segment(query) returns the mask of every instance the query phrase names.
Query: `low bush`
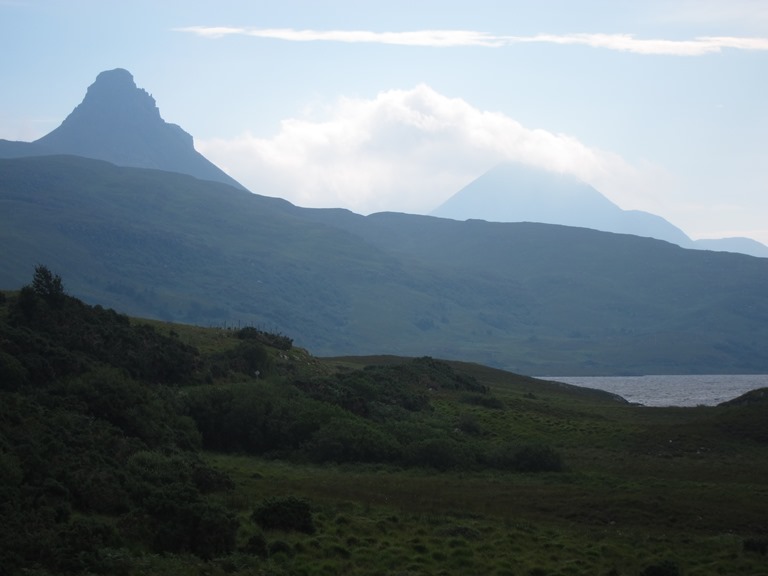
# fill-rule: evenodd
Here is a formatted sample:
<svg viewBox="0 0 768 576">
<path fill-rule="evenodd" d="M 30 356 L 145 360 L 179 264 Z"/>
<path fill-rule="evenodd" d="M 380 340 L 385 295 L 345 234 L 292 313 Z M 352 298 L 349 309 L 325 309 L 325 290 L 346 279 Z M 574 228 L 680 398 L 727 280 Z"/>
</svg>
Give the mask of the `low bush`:
<svg viewBox="0 0 768 576">
<path fill-rule="evenodd" d="M 555 450 L 548 446 L 541 445 L 535 446 L 526 446 L 519 450 L 515 455 L 512 462 L 512 467 L 516 470 L 522 472 L 557 472 L 563 470 L 563 465 L 561 457 Z"/>
<path fill-rule="evenodd" d="M 484 453 L 481 457 L 482 464 L 495 469 L 522 472 L 558 472 L 563 470 L 564 466 L 561 456 L 551 447 L 544 445 L 531 445 L 520 448 L 512 445 L 500 445 L 492 448 Z"/>
<path fill-rule="evenodd" d="M 405 451 L 405 458 L 408 465 L 433 468 L 441 471 L 467 467 L 473 460 L 472 456 L 465 446 L 449 438 L 431 438 L 409 444 Z"/>
<path fill-rule="evenodd" d="M 400 455 L 400 446 L 394 438 L 361 419 L 356 419 L 350 416 L 346 418 L 334 418 L 320 428 L 307 445 L 305 449 L 310 458 L 318 462 L 384 462 L 393 460 Z"/>
<path fill-rule="evenodd" d="M 287 336 L 280 334 L 272 333 L 260 330 L 253 327 L 244 327 L 236 332 L 236 337 L 243 340 L 255 340 L 277 349 L 284 350 L 290 350 L 293 344 L 293 340 Z"/>
<path fill-rule="evenodd" d="M 474 393 L 469 394 L 465 394 L 459 399 L 462 403 L 479 406 L 494 410 L 504 410 L 505 406 L 504 402 L 498 398 L 490 395 Z"/>
<path fill-rule="evenodd" d="M 743 547 L 744 551 L 757 553 L 764 556 L 768 553 L 768 537 L 753 537 L 744 539 L 743 543 Z"/>
<path fill-rule="evenodd" d="M 268 557 L 268 544 L 263 532 L 258 532 L 248 538 L 247 542 L 242 550 L 247 554 L 264 558 Z"/>
<path fill-rule="evenodd" d="M 680 576 L 681 572 L 676 563 L 670 560 L 665 560 L 657 563 L 649 565 L 640 573 L 640 576 Z"/>
<path fill-rule="evenodd" d="M 271 498 L 262 502 L 252 513 L 252 520 L 264 530 L 274 530 L 293 531 L 311 534 L 315 533 L 315 527 L 311 507 L 307 501 L 293 496 L 279 498 Z"/>
</svg>

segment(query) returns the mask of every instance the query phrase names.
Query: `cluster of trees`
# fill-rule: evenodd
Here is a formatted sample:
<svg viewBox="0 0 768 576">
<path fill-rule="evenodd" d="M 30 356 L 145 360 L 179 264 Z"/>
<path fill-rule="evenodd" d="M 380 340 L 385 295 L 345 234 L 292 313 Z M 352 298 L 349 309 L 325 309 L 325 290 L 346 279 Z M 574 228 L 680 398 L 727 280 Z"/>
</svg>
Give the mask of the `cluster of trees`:
<svg viewBox="0 0 768 576">
<path fill-rule="evenodd" d="M 316 462 L 385 462 L 442 469 L 488 465 L 519 470 L 560 469 L 559 456 L 549 449 L 496 446 L 466 422 L 457 422 L 434 409 L 431 394 L 447 391 L 467 395 L 483 410 L 503 409 L 503 404 L 491 401 L 489 392 L 472 379 L 456 373 L 447 365 L 425 357 L 403 365 L 345 372 L 320 378 L 291 381 L 284 377 L 270 377 L 275 357 L 292 344 L 288 338 L 245 329 L 226 350 L 207 354 L 111 310 L 89 306 L 66 294 L 61 278 L 40 265 L 30 285 L 0 298 L 0 518 L 0 566 L 10 574 L 28 568 L 55 573 L 117 573 L 128 549 L 138 547 L 157 552 L 192 553 L 207 559 L 234 551 L 241 522 L 216 494 L 232 489 L 232 480 L 203 461 L 200 449 L 246 453 Z M 312 529 L 305 503 L 290 501 L 266 504 L 249 519 L 256 525 L 268 526 L 282 516 L 292 517 L 304 532 Z"/>
</svg>

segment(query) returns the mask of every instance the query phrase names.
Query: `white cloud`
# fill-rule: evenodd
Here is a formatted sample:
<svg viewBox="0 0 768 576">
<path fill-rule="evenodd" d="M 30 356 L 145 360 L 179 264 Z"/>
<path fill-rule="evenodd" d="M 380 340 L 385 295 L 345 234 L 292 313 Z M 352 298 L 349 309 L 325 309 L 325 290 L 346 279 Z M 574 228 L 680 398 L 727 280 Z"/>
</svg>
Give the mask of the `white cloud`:
<svg viewBox="0 0 768 576">
<path fill-rule="evenodd" d="M 655 188 L 660 176 L 650 170 L 633 168 L 618 155 L 588 147 L 572 136 L 527 128 L 502 113 L 479 110 L 461 99 L 445 97 L 424 84 L 410 90 L 392 90 L 380 93 L 373 99 L 341 99 L 324 112 L 322 120 L 309 117 L 285 119 L 274 138 L 262 138 L 246 133 L 232 140 L 216 139 L 198 142 L 200 151 L 255 193 L 283 197 L 301 206 L 316 207 L 345 207 L 361 214 L 389 210 L 416 213 L 429 212 L 469 182 L 499 162 L 512 160 L 575 175 L 592 184 L 625 208 L 650 208 L 642 203 L 653 200 L 643 196 L 646 190 Z"/>
<path fill-rule="evenodd" d="M 500 47 L 523 43 L 546 43 L 566 45 L 580 45 L 646 55 L 663 55 L 696 56 L 719 52 L 725 49 L 752 50 L 768 51 L 768 38 L 757 37 L 704 36 L 689 40 L 639 39 L 630 34 L 613 34 L 585 33 L 560 35 L 544 34 L 529 36 L 516 36 L 494 35 L 482 32 L 465 30 L 428 30 L 401 32 L 379 32 L 360 30 L 337 30 L 333 31 L 299 30 L 286 28 L 274 29 L 194 26 L 174 29 L 178 31 L 192 33 L 209 38 L 218 38 L 229 35 L 245 35 L 255 37 L 299 42 L 324 41 L 355 43 L 373 43 L 411 46 L 452 47 L 463 46 Z"/>
<path fill-rule="evenodd" d="M 178 31 L 191 32 L 204 37 L 211 38 L 218 38 L 229 35 L 239 35 L 246 34 L 247 30 L 243 28 L 229 27 L 212 27 L 192 26 L 194 27 L 180 28 L 175 30 Z"/>
</svg>

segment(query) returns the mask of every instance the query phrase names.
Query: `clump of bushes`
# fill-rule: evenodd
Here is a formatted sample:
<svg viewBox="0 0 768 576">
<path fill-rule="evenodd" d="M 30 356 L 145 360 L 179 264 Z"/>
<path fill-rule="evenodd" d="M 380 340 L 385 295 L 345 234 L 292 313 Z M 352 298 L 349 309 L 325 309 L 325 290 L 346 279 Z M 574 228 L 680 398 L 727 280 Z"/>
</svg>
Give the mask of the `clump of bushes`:
<svg viewBox="0 0 768 576">
<path fill-rule="evenodd" d="M 307 534 L 312 534 L 316 531 L 311 507 L 307 501 L 293 496 L 279 498 L 271 498 L 263 501 L 252 513 L 252 520 L 264 530 L 277 530 L 301 532 Z"/>
<path fill-rule="evenodd" d="M 640 576 L 680 576 L 681 572 L 677 564 L 670 560 L 663 560 L 663 561 L 649 565 L 640 573 Z"/>
<path fill-rule="evenodd" d="M 528 446 L 524 447 L 517 452 L 513 459 L 513 468 L 518 471 L 525 472 L 557 472 L 563 470 L 563 465 L 560 455 L 551 447 L 543 445 L 537 446 Z"/>
<path fill-rule="evenodd" d="M 482 458 L 484 464 L 490 467 L 498 469 L 529 473 L 544 472 L 560 472 L 565 468 L 560 454 L 551 447 L 546 445 L 530 445 L 517 448 L 506 445 L 497 447 L 486 453 Z"/>
<path fill-rule="evenodd" d="M 462 403 L 479 406 L 494 410 L 504 410 L 505 406 L 504 402 L 498 398 L 490 395 L 475 393 L 473 394 L 465 394 L 459 399 Z"/>
<path fill-rule="evenodd" d="M 237 372 L 251 376 L 266 377 L 271 372 L 272 364 L 272 360 L 270 354 L 264 346 L 258 342 L 254 341 L 245 341 L 238 344 L 235 348 L 224 353 L 223 359 L 228 369 Z"/>
<path fill-rule="evenodd" d="M 250 536 L 243 550 L 248 554 L 264 558 L 268 557 L 268 543 L 263 533 L 259 532 L 251 536 Z"/>
<path fill-rule="evenodd" d="M 320 462 L 385 462 L 395 460 L 400 455 L 400 447 L 396 440 L 390 435 L 362 419 L 350 416 L 343 418 L 339 417 L 331 419 L 315 433 L 305 449 L 311 459 Z"/>
<path fill-rule="evenodd" d="M 743 543 L 743 547 L 744 551 L 757 553 L 764 556 L 768 553 L 768 537 L 753 537 L 744 539 Z"/>
<path fill-rule="evenodd" d="M 406 447 L 405 454 L 405 460 L 408 465 L 433 468 L 441 471 L 458 468 L 467 467 L 473 460 L 473 454 L 462 444 L 449 438 L 437 437 L 414 442 Z"/>
<path fill-rule="evenodd" d="M 251 327 L 244 327 L 235 333 L 236 337 L 243 340 L 255 340 L 277 349 L 284 350 L 290 350 L 293 345 L 293 340 L 287 336 L 280 334 L 267 332 Z"/>
</svg>

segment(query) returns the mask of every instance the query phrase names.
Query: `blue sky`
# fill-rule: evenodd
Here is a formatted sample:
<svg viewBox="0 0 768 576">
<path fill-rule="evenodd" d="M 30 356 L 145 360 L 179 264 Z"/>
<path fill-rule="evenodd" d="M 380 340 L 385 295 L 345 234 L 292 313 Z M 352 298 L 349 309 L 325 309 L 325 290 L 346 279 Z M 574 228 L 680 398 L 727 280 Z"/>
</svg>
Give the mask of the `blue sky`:
<svg viewBox="0 0 768 576">
<path fill-rule="evenodd" d="M 525 1 L 452 0 L 324 1 L 234 1 L 0 0 L 0 138 L 31 141 L 54 129 L 79 102 L 99 72 L 118 67 L 132 71 L 137 85 L 154 95 L 163 118 L 193 134 L 197 148 L 254 192 L 286 198 L 302 206 L 344 206 L 362 214 L 387 209 L 425 214 L 496 163 L 510 159 L 575 174 L 590 183 L 623 208 L 646 210 L 663 216 L 694 238 L 748 236 L 768 244 L 768 0 Z"/>
</svg>

